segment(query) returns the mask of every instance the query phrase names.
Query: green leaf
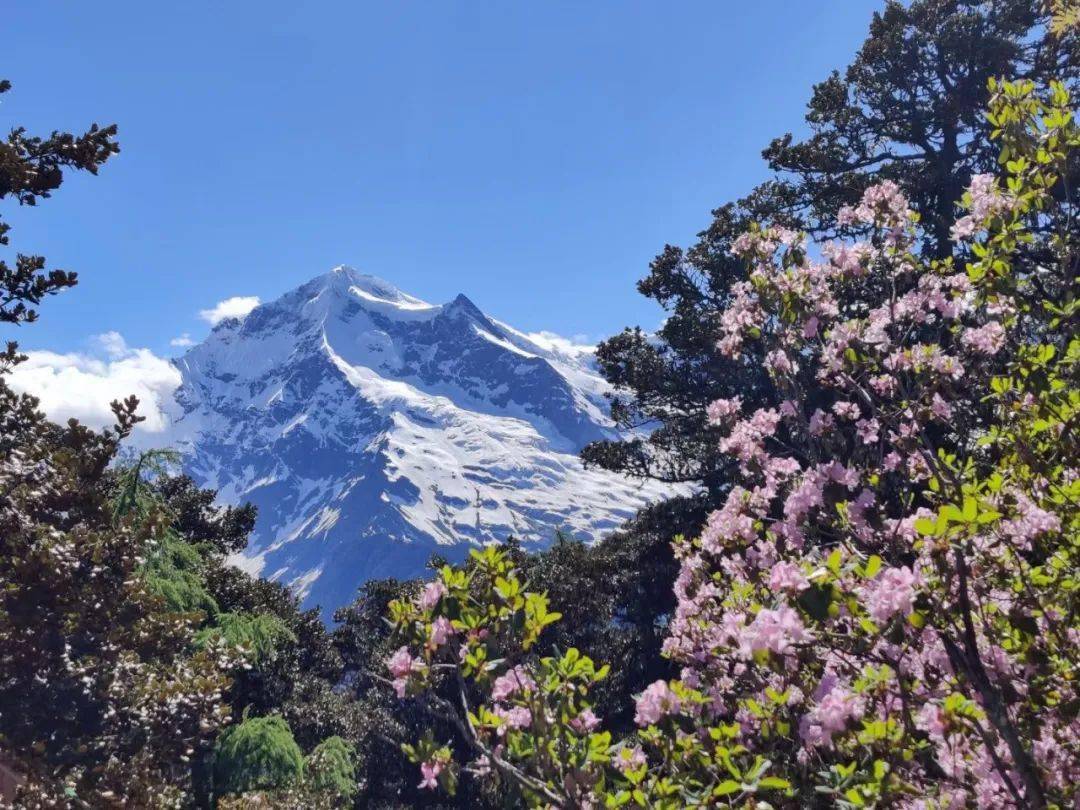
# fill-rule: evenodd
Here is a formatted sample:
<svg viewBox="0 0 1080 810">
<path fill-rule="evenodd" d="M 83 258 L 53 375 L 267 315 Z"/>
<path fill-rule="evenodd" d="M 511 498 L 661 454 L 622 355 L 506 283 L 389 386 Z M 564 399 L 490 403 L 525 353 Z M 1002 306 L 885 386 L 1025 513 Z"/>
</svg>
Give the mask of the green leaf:
<svg viewBox="0 0 1080 810">
<path fill-rule="evenodd" d="M 713 791 L 713 795 L 718 796 L 723 796 L 730 795 L 737 792 L 741 792 L 743 789 L 742 783 L 732 780 L 725 780 L 718 785 Z"/>
<path fill-rule="evenodd" d="M 762 778 L 758 784 L 762 787 L 769 789 L 786 789 L 790 787 L 790 782 L 779 777 L 769 776 L 769 777 Z"/>
</svg>

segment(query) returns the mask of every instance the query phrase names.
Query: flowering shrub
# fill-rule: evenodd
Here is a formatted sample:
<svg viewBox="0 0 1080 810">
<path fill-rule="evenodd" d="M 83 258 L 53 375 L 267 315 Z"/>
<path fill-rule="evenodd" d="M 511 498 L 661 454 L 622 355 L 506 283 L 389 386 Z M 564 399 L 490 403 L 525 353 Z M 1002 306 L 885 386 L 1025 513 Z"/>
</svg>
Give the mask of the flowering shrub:
<svg viewBox="0 0 1080 810">
<path fill-rule="evenodd" d="M 592 711 L 587 694 L 606 672 L 576 650 L 539 658 L 530 653 L 544 627 L 557 619 L 543 595 L 528 592 L 498 548 L 477 552 L 463 569 L 444 568 L 415 603 L 395 602 L 390 612 L 403 644 L 387 663 L 398 695 L 421 697 L 456 725 L 474 755 L 468 770 L 512 783 L 531 803 L 563 807 L 728 804 L 944 807 L 1074 806 L 1080 798 L 1080 605 L 1077 453 L 1076 232 L 1064 172 L 1080 139 L 1066 90 L 1055 84 L 1042 99 L 1028 83 L 993 84 L 989 119 L 1000 143 L 1003 177 L 973 177 L 954 230 L 958 257 L 928 262 L 915 251 L 918 222 L 895 183 L 881 182 L 839 215 L 842 222 L 866 228 L 865 242 L 808 247 L 801 234 L 775 227 L 754 228 L 734 245 L 749 269 L 718 322 L 717 350 L 742 363 L 765 363 L 779 404 L 747 413 L 737 398 L 713 403 L 709 416 L 725 433 L 720 447 L 741 465 L 725 504 L 710 516 L 698 539 L 675 539 L 681 569 L 664 653 L 683 667 L 679 680 L 654 683 L 637 698 L 635 737 L 615 742 Z M 420 767 L 422 787 L 453 790 L 458 773 L 450 748 L 429 736 L 406 751 Z"/>
</svg>

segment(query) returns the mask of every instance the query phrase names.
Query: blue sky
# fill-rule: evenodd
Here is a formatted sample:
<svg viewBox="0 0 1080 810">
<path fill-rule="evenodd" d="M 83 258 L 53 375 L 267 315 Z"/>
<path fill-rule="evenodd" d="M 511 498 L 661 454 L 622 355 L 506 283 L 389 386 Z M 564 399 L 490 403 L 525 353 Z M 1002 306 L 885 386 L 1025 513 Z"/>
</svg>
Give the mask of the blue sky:
<svg viewBox="0 0 1080 810">
<path fill-rule="evenodd" d="M 416 296 L 438 303 L 464 291 L 484 310 L 520 328 L 599 338 L 632 323 L 654 328 L 661 315 L 633 286 L 665 243 L 687 244 L 708 223 L 710 209 L 745 192 L 767 174 L 759 152 L 773 136 L 800 128 L 811 85 L 851 60 L 879 0 L 713 2 L 466 2 L 118 2 L 102 4 L 34 1 L 5 9 L 5 65 L 14 87 L 0 106 L 0 126 L 79 129 L 92 121 L 119 124 L 123 152 L 95 178 L 75 177 L 38 209 L 5 209 L 15 250 L 47 254 L 54 265 L 81 272 L 81 286 L 46 304 L 41 321 L 17 333 L 25 348 L 83 351 L 89 336 L 115 330 L 131 345 L 169 356 L 170 340 L 186 332 L 197 341 L 209 328 L 197 313 L 235 295 L 270 299 L 341 262 L 383 277 Z"/>
</svg>

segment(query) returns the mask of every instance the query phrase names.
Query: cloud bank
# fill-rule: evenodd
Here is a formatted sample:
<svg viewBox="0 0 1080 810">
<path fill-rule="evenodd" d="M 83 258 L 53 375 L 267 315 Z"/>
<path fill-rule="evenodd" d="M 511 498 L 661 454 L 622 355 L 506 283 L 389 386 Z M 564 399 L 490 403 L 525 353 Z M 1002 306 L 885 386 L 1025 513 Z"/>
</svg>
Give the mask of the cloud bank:
<svg viewBox="0 0 1080 810">
<path fill-rule="evenodd" d="M 128 347 L 122 336 L 114 331 L 95 337 L 92 341 L 96 352 L 62 354 L 46 351 L 28 351 L 28 360 L 16 366 L 8 380 L 13 389 L 39 397 L 41 409 L 55 422 L 75 418 L 88 425 L 99 428 L 113 425 L 114 419 L 108 403 L 133 394 L 141 401 L 137 413 L 147 418 L 135 430 L 147 433 L 161 433 L 170 423 L 164 407 L 182 380 L 179 371 L 167 360 L 157 356 L 148 349 Z"/>
<path fill-rule="evenodd" d="M 234 317 L 241 318 L 245 316 L 259 304 L 261 299 L 257 296 L 235 296 L 223 300 L 216 304 L 213 308 L 200 310 L 199 317 L 208 322 L 213 326 L 225 319 Z"/>
</svg>

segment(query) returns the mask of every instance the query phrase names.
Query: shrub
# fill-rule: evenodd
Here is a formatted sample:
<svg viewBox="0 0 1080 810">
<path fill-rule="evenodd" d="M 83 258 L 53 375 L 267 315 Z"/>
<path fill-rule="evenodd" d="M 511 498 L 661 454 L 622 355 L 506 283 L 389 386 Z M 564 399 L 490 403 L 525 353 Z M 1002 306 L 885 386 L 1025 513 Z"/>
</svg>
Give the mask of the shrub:
<svg viewBox="0 0 1080 810">
<path fill-rule="evenodd" d="M 214 775 L 215 793 L 219 796 L 285 788 L 300 782 L 304 771 L 304 757 L 292 734 L 288 724 L 279 716 L 248 718 L 236 725 L 228 727 L 220 736 L 215 752 Z"/>
<path fill-rule="evenodd" d="M 354 746 L 338 736 L 332 736 L 322 741 L 307 758 L 306 763 L 308 784 L 314 791 L 325 791 L 344 799 L 351 799 L 357 791 L 358 787 L 356 779 L 356 752 Z"/>
</svg>

